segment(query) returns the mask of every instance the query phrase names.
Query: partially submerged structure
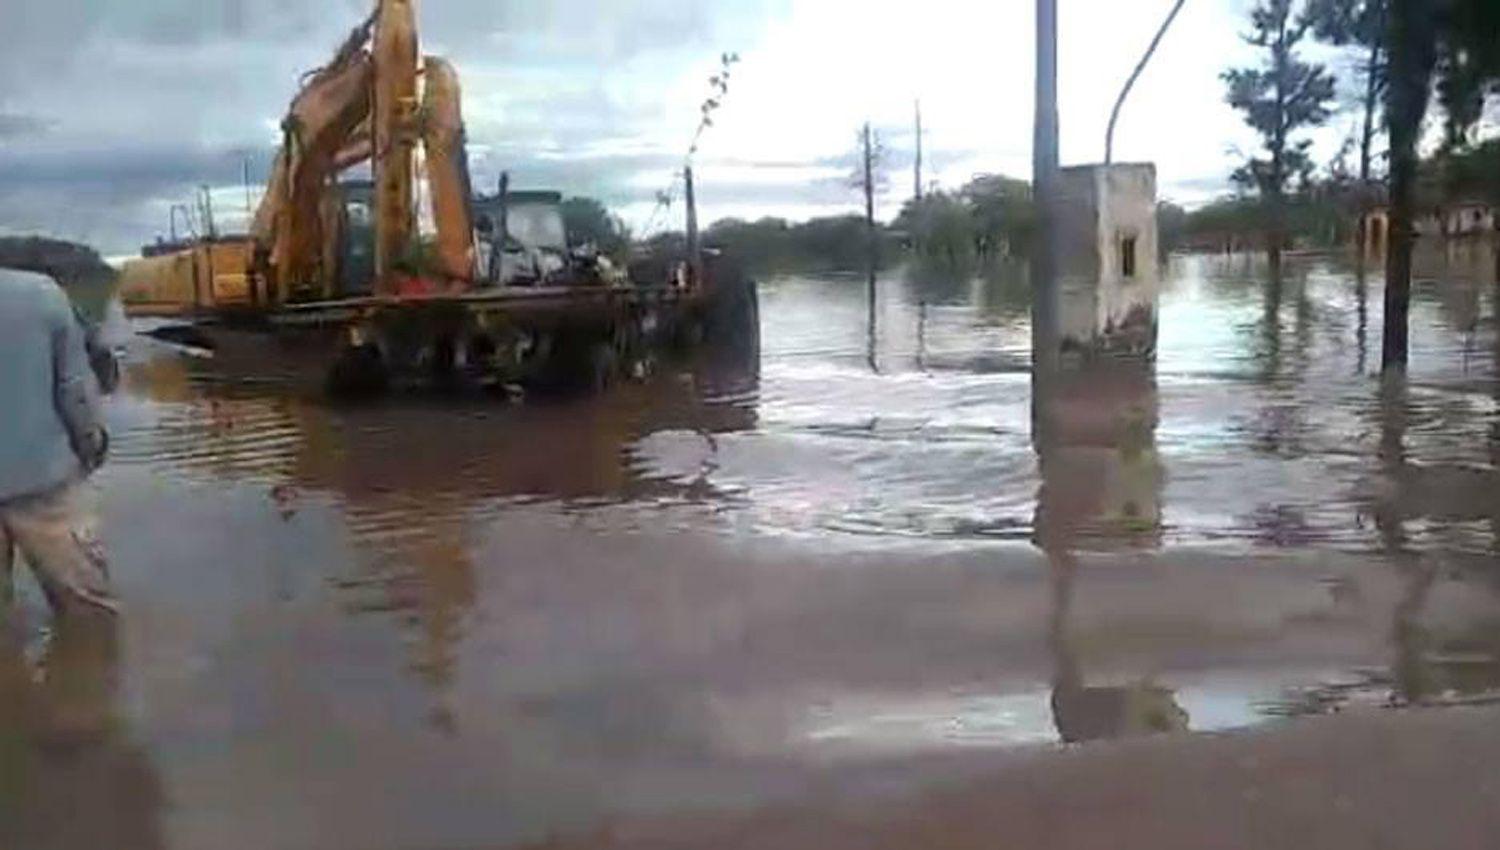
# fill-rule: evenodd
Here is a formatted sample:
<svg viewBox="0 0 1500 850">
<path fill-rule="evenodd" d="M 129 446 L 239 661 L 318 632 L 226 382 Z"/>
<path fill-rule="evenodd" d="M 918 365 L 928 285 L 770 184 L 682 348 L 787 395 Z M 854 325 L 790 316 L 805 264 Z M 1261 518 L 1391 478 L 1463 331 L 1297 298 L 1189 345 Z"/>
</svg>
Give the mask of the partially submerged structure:
<svg viewBox="0 0 1500 850">
<path fill-rule="evenodd" d="M 1439 236 L 1446 239 L 1476 237 L 1500 232 L 1500 218 L 1493 205 L 1481 200 L 1463 200 L 1419 211 L 1413 222 L 1413 229 L 1417 236 Z M 1380 204 L 1370 208 L 1363 216 L 1364 249 L 1370 252 L 1378 252 L 1384 249 L 1390 234 L 1390 211 L 1388 205 Z"/>
<path fill-rule="evenodd" d="M 1153 355 L 1157 333 L 1156 307 L 1160 289 L 1156 211 L 1156 173 L 1154 163 L 1075 166 L 1061 169 L 1057 181 L 1057 223 L 1060 344 L 1064 352 Z"/>
</svg>

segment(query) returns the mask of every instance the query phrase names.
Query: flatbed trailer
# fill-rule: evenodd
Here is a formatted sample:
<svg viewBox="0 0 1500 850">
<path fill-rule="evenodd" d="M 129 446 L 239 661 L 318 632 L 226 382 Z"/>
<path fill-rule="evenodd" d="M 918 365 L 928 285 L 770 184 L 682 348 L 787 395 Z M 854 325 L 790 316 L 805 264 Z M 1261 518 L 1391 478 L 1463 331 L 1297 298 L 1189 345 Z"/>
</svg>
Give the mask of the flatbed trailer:
<svg viewBox="0 0 1500 850">
<path fill-rule="evenodd" d="M 230 372 L 256 378 L 290 377 L 335 394 L 368 394 L 395 385 L 455 380 L 516 388 L 589 390 L 602 388 L 617 378 L 648 372 L 663 354 L 696 346 L 708 336 L 736 333 L 733 326 L 754 320 L 755 285 L 738 275 L 708 274 L 702 284 L 687 283 L 493 287 L 460 292 L 350 297 L 266 306 L 236 305 L 176 314 L 179 324 L 154 329 L 153 336 L 205 348 Z M 150 308 L 129 311 L 136 316 L 151 316 Z"/>
<path fill-rule="evenodd" d="M 403 296 L 368 296 L 287 304 L 265 314 L 270 325 L 281 327 L 300 327 L 324 325 L 340 325 L 372 319 L 388 311 L 460 310 L 478 319 L 543 318 L 609 318 L 633 309 L 654 308 L 689 308 L 703 300 L 701 291 L 670 285 L 643 286 L 620 284 L 616 285 L 574 286 L 503 287 L 451 294 L 443 293 Z"/>
</svg>

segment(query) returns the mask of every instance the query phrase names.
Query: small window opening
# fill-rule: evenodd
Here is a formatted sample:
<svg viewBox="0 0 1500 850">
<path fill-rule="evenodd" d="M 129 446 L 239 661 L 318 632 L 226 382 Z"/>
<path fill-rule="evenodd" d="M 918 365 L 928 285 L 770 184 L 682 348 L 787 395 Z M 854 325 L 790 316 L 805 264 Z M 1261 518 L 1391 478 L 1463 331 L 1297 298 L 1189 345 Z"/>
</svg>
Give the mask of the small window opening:
<svg viewBox="0 0 1500 850">
<path fill-rule="evenodd" d="M 1125 278 L 1134 278 L 1136 274 L 1136 237 L 1132 236 L 1122 237 L 1121 244 L 1121 275 Z"/>
</svg>

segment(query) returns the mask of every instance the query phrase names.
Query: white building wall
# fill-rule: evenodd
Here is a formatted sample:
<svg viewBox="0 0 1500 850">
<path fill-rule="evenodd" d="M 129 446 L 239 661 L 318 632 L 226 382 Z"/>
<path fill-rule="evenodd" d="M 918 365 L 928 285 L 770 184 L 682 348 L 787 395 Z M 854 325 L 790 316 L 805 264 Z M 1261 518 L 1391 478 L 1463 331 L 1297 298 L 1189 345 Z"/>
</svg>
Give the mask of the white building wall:
<svg viewBox="0 0 1500 850">
<path fill-rule="evenodd" d="M 1102 258 L 1096 326 L 1098 332 L 1111 337 L 1123 332 L 1145 332 L 1144 326 L 1150 326 L 1149 341 L 1154 348 L 1155 337 L 1156 307 L 1159 295 L 1158 240 L 1156 217 L 1156 177 L 1154 164 L 1112 166 L 1098 171 L 1099 190 L 1101 198 L 1098 249 Z M 1127 239 L 1134 242 L 1134 267 L 1132 277 L 1124 274 L 1124 246 Z"/>
<path fill-rule="evenodd" d="M 1156 176 L 1153 164 L 1119 164 L 1108 166 L 1085 166 L 1063 169 L 1059 180 L 1060 316 L 1064 347 L 1087 351 L 1110 350 L 1153 351 L 1156 337 L 1156 306 L 1160 290 L 1156 212 Z M 1134 267 L 1126 274 L 1127 243 L 1133 244 Z"/>
</svg>

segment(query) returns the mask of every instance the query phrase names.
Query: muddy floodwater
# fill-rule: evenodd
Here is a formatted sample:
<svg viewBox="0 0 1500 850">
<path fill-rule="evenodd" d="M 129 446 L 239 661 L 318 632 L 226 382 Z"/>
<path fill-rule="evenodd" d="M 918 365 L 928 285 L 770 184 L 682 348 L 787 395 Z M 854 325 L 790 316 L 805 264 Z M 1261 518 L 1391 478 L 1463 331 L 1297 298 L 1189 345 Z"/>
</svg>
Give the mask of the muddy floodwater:
<svg viewBox="0 0 1500 850">
<path fill-rule="evenodd" d="M 753 810 L 835 786 L 878 794 L 952 778 L 1009 752 L 1117 736 L 1232 729 L 1317 713 L 1458 698 L 1500 687 L 1500 359 L 1492 258 L 1487 249 L 1425 257 L 1412 308 L 1413 366 L 1404 387 L 1378 382 L 1382 280 L 1341 257 L 1294 257 L 1278 286 L 1252 258 L 1180 256 L 1168 263 L 1155 370 L 1118 370 L 1060 396 L 1076 427 L 1045 453 L 1033 442 L 1026 285 L 1012 272 L 971 277 L 906 267 L 881 276 L 872 312 L 861 277 L 781 276 L 762 282 L 760 356 L 710 355 L 592 398 L 515 404 L 483 397 L 419 395 L 348 409 L 216 373 L 213 363 L 139 336 L 130 341 L 125 389 L 110 403 L 114 460 L 96 479 L 103 533 L 127 610 L 118 647 L 98 652 L 32 640 L 2 675 L 19 697 L 0 792 L 35 847 L 401 848 L 522 846 L 597 831 L 616 819 L 669 813 Z M 40 633 L 45 608 L 28 588 L 27 629 Z"/>
</svg>

